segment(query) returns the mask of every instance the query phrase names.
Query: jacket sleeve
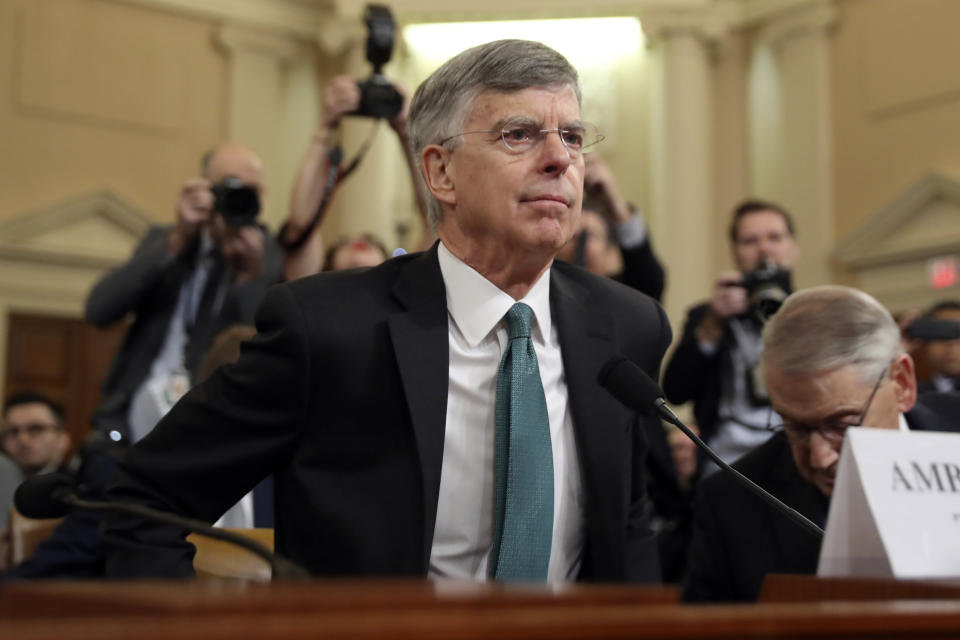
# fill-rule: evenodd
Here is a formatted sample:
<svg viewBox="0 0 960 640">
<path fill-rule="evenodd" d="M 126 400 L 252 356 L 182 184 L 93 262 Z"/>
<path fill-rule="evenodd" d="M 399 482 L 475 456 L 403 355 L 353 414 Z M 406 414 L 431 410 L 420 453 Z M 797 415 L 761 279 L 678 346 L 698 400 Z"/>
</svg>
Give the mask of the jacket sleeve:
<svg viewBox="0 0 960 640">
<path fill-rule="evenodd" d="M 665 285 L 665 272 L 661 263 L 653 252 L 650 238 L 646 237 L 644 242 L 635 247 L 628 247 L 620 246 L 623 263 L 623 270 L 616 278 L 621 282 L 660 301 Z"/>
<path fill-rule="evenodd" d="M 238 362 L 220 368 L 209 380 L 191 390 L 146 438 L 133 447 L 119 464 L 118 479 L 108 490 L 107 499 L 144 505 L 210 523 L 276 468 L 282 468 L 293 454 L 305 419 L 310 375 L 306 325 L 300 308 L 286 285 L 272 288 L 257 312 L 258 335 L 244 346 Z M 193 547 L 184 540 L 187 531 L 151 523 L 139 518 L 113 515 L 105 519 L 103 531 L 109 554 L 105 565 L 108 577 L 168 577 L 193 575 Z"/>
<path fill-rule="evenodd" d="M 653 511 L 649 493 L 648 459 L 650 448 L 647 435 L 649 426 L 646 417 L 638 415 L 631 431 L 633 459 L 632 458 L 630 502 L 627 519 L 627 577 L 632 582 L 644 582 L 648 583 L 661 581 L 661 571 L 655 535 L 650 527 Z M 661 306 L 654 303 L 659 321 L 656 352 L 644 368 L 651 379 L 656 379 L 664 353 L 671 341 L 672 333 L 666 316 Z"/>
<path fill-rule="evenodd" d="M 700 305 L 691 310 L 686 320 L 682 336 L 668 363 L 663 376 L 663 389 L 667 399 L 673 404 L 681 404 L 690 400 L 697 400 L 707 385 L 713 370 L 717 366 L 719 349 L 712 355 L 704 354 L 699 345 L 696 333 L 698 326 L 708 310 L 707 305 Z"/>
<path fill-rule="evenodd" d="M 135 311 L 142 306 L 144 299 L 153 289 L 169 268 L 176 264 L 177 258 L 166 251 L 166 240 L 169 229 L 165 227 L 156 227 L 151 229 L 138 246 L 128 261 L 102 277 L 89 293 L 85 304 L 84 317 L 86 321 L 98 326 L 106 326 L 122 319 L 127 313 Z"/>
<path fill-rule="evenodd" d="M 729 601 L 734 599 L 734 592 L 730 560 L 726 554 L 732 543 L 725 539 L 724 521 L 718 506 L 721 502 L 711 489 L 717 478 L 708 478 L 701 486 L 694 508 L 693 534 L 690 544 L 686 575 L 683 584 L 683 597 L 684 601 L 703 602 Z"/>
</svg>

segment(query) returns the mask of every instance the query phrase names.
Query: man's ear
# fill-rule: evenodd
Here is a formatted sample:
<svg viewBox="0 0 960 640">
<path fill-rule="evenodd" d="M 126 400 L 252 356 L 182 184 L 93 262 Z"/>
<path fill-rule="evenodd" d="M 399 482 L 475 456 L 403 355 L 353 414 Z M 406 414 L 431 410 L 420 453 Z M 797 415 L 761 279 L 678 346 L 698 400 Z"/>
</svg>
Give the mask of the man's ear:
<svg viewBox="0 0 960 640">
<path fill-rule="evenodd" d="M 59 454 L 62 460 L 70 448 L 71 440 L 69 433 L 65 428 L 59 431 L 60 437 L 58 445 Z"/>
<path fill-rule="evenodd" d="M 454 180 L 450 174 L 450 162 L 451 156 L 441 145 L 427 145 L 421 155 L 421 169 L 425 179 L 426 186 L 438 201 L 452 206 L 456 204 L 456 197 Z"/>
<path fill-rule="evenodd" d="M 917 396 L 917 387 L 914 364 L 910 354 L 902 354 L 894 360 L 892 367 L 892 376 L 896 386 L 896 397 L 899 411 L 905 413 L 912 409 L 916 402 Z"/>
</svg>

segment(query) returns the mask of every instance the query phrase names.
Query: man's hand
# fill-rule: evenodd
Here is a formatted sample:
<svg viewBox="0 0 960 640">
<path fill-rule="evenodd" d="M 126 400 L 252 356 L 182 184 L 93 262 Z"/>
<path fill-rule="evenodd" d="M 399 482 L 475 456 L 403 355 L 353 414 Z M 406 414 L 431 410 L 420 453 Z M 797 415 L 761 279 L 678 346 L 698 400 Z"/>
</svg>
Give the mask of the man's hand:
<svg viewBox="0 0 960 640">
<path fill-rule="evenodd" d="M 227 227 L 224 232 L 221 246 L 224 257 L 234 272 L 236 283 L 242 283 L 258 277 L 262 272 L 262 266 L 264 246 L 264 233 L 258 226 L 245 226 L 240 228 Z"/>
<path fill-rule="evenodd" d="M 342 116 L 357 110 L 360 104 L 361 92 L 356 80 L 349 76 L 337 76 L 330 81 L 324 91 L 323 110 L 324 108 L 323 123 L 328 130 L 337 127 Z"/>
<path fill-rule="evenodd" d="M 600 198 L 606 205 L 607 211 L 601 213 L 608 213 L 613 217 L 610 221 L 616 224 L 621 223 L 629 219 L 631 212 L 627 203 L 619 188 L 613 173 L 599 155 L 595 153 L 584 155 L 585 162 L 584 185 L 585 192 L 594 197 Z"/>
<path fill-rule="evenodd" d="M 689 487 L 697 471 L 698 460 L 696 444 L 687 435 L 677 428 L 670 428 L 667 438 L 678 480 L 681 486 Z M 690 430 L 699 435 L 698 425 L 690 424 Z"/>
<path fill-rule="evenodd" d="M 394 83 L 394 86 L 402 98 L 402 106 L 400 112 L 393 119 L 389 120 L 389 124 L 402 140 L 405 140 L 407 136 L 407 121 L 409 113 L 409 95 L 405 87 L 398 83 Z"/>
<path fill-rule="evenodd" d="M 697 337 L 701 342 L 716 343 L 722 338 L 728 319 L 745 313 L 748 309 L 748 301 L 746 289 L 735 285 L 742 282 L 743 278 L 741 273 L 734 271 L 729 271 L 720 275 L 715 282 L 709 310 L 697 330 Z"/>
<path fill-rule="evenodd" d="M 210 180 L 203 178 L 192 178 L 183 185 L 176 207 L 176 223 L 167 239 L 167 250 L 174 255 L 179 255 L 194 242 L 201 227 L 209 221 L 214 201 Z"/>
</svg>

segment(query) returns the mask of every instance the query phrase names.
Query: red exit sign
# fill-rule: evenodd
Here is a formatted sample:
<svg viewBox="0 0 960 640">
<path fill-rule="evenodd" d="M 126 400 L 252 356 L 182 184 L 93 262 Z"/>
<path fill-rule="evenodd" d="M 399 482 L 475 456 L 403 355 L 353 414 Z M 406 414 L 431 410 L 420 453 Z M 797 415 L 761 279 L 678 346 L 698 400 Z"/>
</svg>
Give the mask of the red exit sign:
<svg viewBox="0 0 960 640">
<path fill-rule="evenodd" d="M 931 287 L 935 289 L 942 289 L 951 287 L 957 284 L 960 277 L 960 266 L 956 257 L 950 256 L 931 260 L 928 267 L 928 280 Z"/>
</svg>

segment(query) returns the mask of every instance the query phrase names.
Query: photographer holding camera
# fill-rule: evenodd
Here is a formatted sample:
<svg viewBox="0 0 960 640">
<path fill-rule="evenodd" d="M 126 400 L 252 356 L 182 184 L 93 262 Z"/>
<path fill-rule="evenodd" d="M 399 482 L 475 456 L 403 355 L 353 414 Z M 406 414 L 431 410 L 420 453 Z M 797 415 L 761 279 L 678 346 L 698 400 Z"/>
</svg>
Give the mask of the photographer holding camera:
<svg viewBox="0 0 960 640">
<path fill-rule="evenodd" d="M 330 197 L 326 193 L 331 150 L 337 145 L 341 120 L 345 116 L 356 115 L 361 106 L 362 89 L 353 77 L 337 76 L 325 87 L 321 122 L 311 141 L 300 167 L 292 190 L 290 214 L 281 236 L 281 242 L 288 243 L 304 233 L 309 233 L 299 253 L 291 260 L 287 270 L 289 279 L 311 274 L 321 270 L 324 260 L 324 251 L 320 234 L 317 230 L 322 223 L 322 214 L 314 221 L 317 210 L 325 207 L 324 199 Z M 401 90 L 401 109 L 386 121 L 397 135 L 414 187 L 421 223 L 425 225 L 426 201 L 413 159 L 406 127 L 408 98 Z M 373 252 L 360 252 L 353 250 L 357 243 L 342 239 L 340 252 L 350 253 L 350 256 L 341 256 L 341 260 L 352 266 L 373 266 L 387 257 Z M 424 233 L 433 242 L 432 234 Z"/>
<path fill-rule="evenodd" d="M 190 386 L 192 376 L 215 335 L 231 324 L 252 322 L 254 310 L 268 287 L 282 278 L 283 255 L 275 239 L 257 222 L 263 179 L 262 161 L 252 150 L 238 143 L 223 143 L 204 158 L 202 176 L 185 181 L 177 202 L 175 225 L 152 227 L 126 263 L 105 275 L 92 289 L 85 304 L 85 320 L 104 327 L 133 314 L 134 320 L 103 383 L 103 401 L 92 417 L 96 430 L 115 442 L 138 440 L 149 432 L 175 400 Z"/>
<path fill-rule="evenodd" d="M 680 404 L 693 399 L 695 417 L 703 438 L 724 460 L 732 462 L 771 436 L 766 427 L 771 414 L 769 400 L 757 370 L 762 350 L 761 330 L 764 322 L 791 290 L 790 272 L 798 253 L 793 222 L 787 211 L 774 203 L 751 200 L 740 204 L 734 211 L 729 232 L 734 261 L 739 270 L 720 274 L 716 279 L 711 299 L 692 308 L 688 313 L 682 337 L 664 372 L 663 389 L 670 402 Z"/>
<path fill-rule="evenodd" d="M 324 89 L 321 121 L 302 160 L 292 191 L 289 217 L 280 233 L 280 241 L 289 254 L 286 270 L 287 278 L 292 279 L 331 268 L 345 268 L 377 265 L 388 257 L 380 241 L 368 233 L 336 239 L 325 257 L 319 229 L 337 187 L 357 166 L 370 144 L 372 137 L 365 142 L 355 157 L 344 166 L 340 147 L 341 121 L 346 115 L 386 121 L 397 136 L 413 185 L 419 219 L 422 226 L 420 250 L 428 248 L 436 238 L 426 223 L 426 192 L 419 174 L 418 161 L 414 159 L 407 128 L 409 99 L 403 88 L 390 82 L 383 74 L 383 67 L 391 58 L 394 44 L 396 25 L 390 10 L 382 5 L 368 4 L 363 18 L 367 27 L 366 58 L 373 68 L 370 77 L 359 81 L 349 76 L 335 76 Z"/>
</svg>

